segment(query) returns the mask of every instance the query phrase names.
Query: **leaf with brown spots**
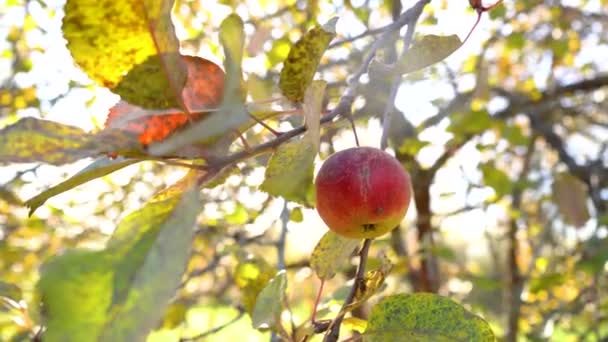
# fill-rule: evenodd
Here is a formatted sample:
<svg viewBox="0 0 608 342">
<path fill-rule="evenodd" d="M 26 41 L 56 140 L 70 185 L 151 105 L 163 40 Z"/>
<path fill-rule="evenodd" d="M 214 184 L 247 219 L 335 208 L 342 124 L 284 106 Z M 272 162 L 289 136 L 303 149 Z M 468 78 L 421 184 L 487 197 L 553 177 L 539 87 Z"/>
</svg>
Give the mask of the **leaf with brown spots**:
<svg viewBox="0 0 608 342">
<path fill-rule="evenodd" d="M 119 151 L 123 154 L 132 155 L 142 155 L 139 142 L 130 133 L 113 130 L 107 130 L 95 135 L 89 134 L 77 127 L 61 124 L 56 122 L 32 118 L 24 118 L 16 123 L 0 130 L 0 163 L 18 163 L 41 162 L 56 165 L 60 165 L 73 162 L 83 158 L 100 156 L 115 151 Z"/>
<path fill-rule="evenodd" d="M 140 0 L 134 1 L 116 0 L 68 0 L 65 6 L 65 15 L 62 28 L 70 51 L 75 61 L 95 82 L 116 92 L 129 102 L 147 108 L 182 108 L 181 92 L 186 81 L 187 69 L 179 55 L 179 43 L 170 18 L 174 0 Z"/>
<path fill-rule="evenodd" d="M 368 320 L 368 325 L 362 340 L 367 342 L 380 341 L 393 341 L 400 340 L 426 342 L 469 341 L 494 342 L 496 339 L 488 323 L 481 318 L 468 311 L 462 306 L 448 298 L 430 293 L 418 293 L 414 294 L 398 294 L 387 297 L 373 307 Z"/>
<path fill-rule="evenodd" d="M 325 280 L 333 278 L 340 267 L 342 267 L 360 243 L 362 241 L 358 239 L 350 239 L 342 237 L 329 230 L 319 241 L 312 252 L 310 263 L 312 268 L 320 279 Z"/>
<path fill-rule="evenodd" d="M 324 25 L 315 27 L 309 31 L 298 41 L 293 45 L 285 61 L 281 71 L 279 85 L 283 95 L 293 102 L 300 102 L 303 100 L 305 91 L 312 81 L 322 56 L 335 35 L 335 25 L 338 18 L 333 18 Z"/>
</svg>

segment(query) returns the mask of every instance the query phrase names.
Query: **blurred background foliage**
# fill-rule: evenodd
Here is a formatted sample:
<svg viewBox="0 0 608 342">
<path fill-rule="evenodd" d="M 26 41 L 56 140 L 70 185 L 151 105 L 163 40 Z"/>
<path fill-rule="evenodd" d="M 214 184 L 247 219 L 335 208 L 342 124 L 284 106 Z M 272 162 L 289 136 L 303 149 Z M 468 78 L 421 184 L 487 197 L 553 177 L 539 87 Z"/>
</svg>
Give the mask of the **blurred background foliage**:
<svg viewBox="0 0 608 342">
<path fill-rule="evenodd" d="M 412 175 L 415 195 L 410 212 L 400 228 L 373 244 L 371 256 L 385 252 L 395 265 L 380 296 L 397 292 L 434 291 L 458 300 L 490 322 L 496 334 L 509 340 L 598 341 L 608 339 L 608 210 L 608 0 L 527 0 L 505 3 L 486 15 L 470 40 L 446 61 L 403 78 L 397 98 L 389 145 Z M 271 334 L 253 330 L 248 315 L 257 294 L 282 262 L 288 270 L 290 313 L 283 316 L 298 337 L 309 331 L 308 318 L 319 283 L 309 267 L 310 252 L 326 229 L 313 210 L 272 198 L 258 190 L 268 158 L 264 155 L 240 163 L 238 171 L 228 176 L 225 183 L 204 191 L 204 205 L 189 266 L 178 295 L 149 341 L 176 341 L 198 336 L 207 340 L 263 340 Z M 24 340 L 36 334 L 40 320 L 34 289 L 41 263 L 71 247 L 102 247 L 121 217 L 143 204 L 152 194 L 178 179 L 185 170 L 149 162 L 139 163 L 55 197 L 29 218 L 21 202 L 68 177 L 87 165 L 80 162 L 60 168 L 43 165 L 20 165 L 0 168 L 0 340 Z M 361 65 L 364 50 L 374 39 L 373 30 L 388 24 L 415 1 L 176 1 L 174 18 L 183 53 L 201 55 L 221 65 L 221 50 L 216 34 L 221 20 L 234 10 L 246 21 L 247 55 L 243 63 L 251 106 L 277 96 L 278 71 L 291 45 L 314 24 L 338 16 L 337 37 L 324 56 L 317 77 L 329 81 L 327 101 L 331 106 L 340 98 L 348 77 Z M 36 116 L 98 130 L 117 97 L 93 84 L 72 62 L 61 34 L 63 1 L 3 0 L 0 4 L 0 126 L 4 126 L 26 116 Z M 363 145 L 378 146 L 381 129 L 380 121 L 391 86 L 387 77 L 366 74 L 354 110 Z M 416 32 L 466 35 L 477 17 L 466 1 L 433 0 L 425 9 Z M 326 285 L 320 316 L 333 318 L 346 294 L 345 281 L 354 275 L 354 263 Z M 321 160 L 334 151 L 355 145 L 346 122 L 341 121 L 322 130 Z M 268 124 L 283 131 L 301 122 L 299 115 L 272 119 Z M 257 128 L 246 133 L 248 144 L 255 145 L 268 137 L 268 132 Z M 401 42 L 384 47 L 379 58 L 392 63 Z M 369 315 L 368 304 L 354 311 L 359 318 Z"/>
</svg>

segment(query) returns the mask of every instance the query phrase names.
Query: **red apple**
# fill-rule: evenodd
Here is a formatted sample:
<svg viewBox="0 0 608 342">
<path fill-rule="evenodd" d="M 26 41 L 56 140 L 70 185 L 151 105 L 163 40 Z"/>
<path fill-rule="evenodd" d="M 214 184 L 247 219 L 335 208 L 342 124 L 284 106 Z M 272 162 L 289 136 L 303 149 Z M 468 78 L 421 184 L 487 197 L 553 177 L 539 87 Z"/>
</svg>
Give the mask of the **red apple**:
<svg viewBox="0 0 608 342">
<path fill-rule="evenodd" d="M 397 227 L 405 215 L 409 206 L 411 195 L 411 183 L 409 175 L 398 161 L 391 155 L 379 149 L 370 147 L 357 147 L 341 151 L 334 154 L 325 161 L 316 178 L 316 207 L 321 217 L 331 230 L 342 236 L 350 238 L 374 238 L 382 235 Z"/>
</svg>

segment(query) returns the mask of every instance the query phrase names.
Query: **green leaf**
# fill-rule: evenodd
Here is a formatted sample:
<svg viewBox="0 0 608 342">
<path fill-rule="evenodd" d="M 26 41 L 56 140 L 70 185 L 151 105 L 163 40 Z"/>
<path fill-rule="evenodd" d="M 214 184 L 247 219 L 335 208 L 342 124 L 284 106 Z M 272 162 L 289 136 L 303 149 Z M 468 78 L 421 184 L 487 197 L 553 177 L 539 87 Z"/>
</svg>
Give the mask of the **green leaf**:
<svg viewBox="0 0 608 342">
<path fill-rule="evenodd" d="M 513 188 L 513 183 L 507 174 L 500 170 L 496 168 L 496 166 L 491 163 L 485 163 L 480 165 L 480 168 L 482 172 L 484 184 L 493 188 L 498 198 L 502 197 L 509 194 Z"/>
<path fill-rule="evenodd" d="M 112 300 L 113 277 L 112 256 L 102 251 L 91 251 L 73 250 L 51 260 L 42 267 L 38 288 L 44 307 L 44 323 L 46 328 L 44 340 L 51 342 L 78 341 L 95 341 L 100 334 L 103 326 L 107 319 Z"/>
<path fill-rule="evenodd" d="M 240 260 L 235 270 L 234 275 L 235 283 L 241 292 L 241 302 L 248 313 L 252 314 L 255 306 L 258 295 L 273 277 L 276 273 L 276 269 L 274 268 L 263 259 L 258 257 L 249 257 L 243 260 Z"/>
<path fill-rule="evenodd" d="M 458 136 L 473 134 L 476 134 L 488 129 L 492 126 L 492 119 L 487 111 L 472 111 L 450 116 L 451 123 L 446 130 Z"/>
<path fill-rule="evenodd" d="M 96 82 L 115 91 L 127 102 L 148 108 L 180 108 L 181 94 L 186 78 L 186 68 L 179 54 L 179 44 L 171 20 L 172 0 L 157 1 L 153 0 L 125 1 L 68 0 L 65 6 L 65 15 L 62 29 L 68 44 L 68 48 L 77 64 Z"/>
<path fill-rule="evenodd" d="M 581 227 L 589 220 L 590 216 L 587 203 L 588 197 L 588 190 L 586 185 L 576 177 L 567 173 L 561 173 L 556 176 L 552 186 L 553 190 L 553 201 L 557 204 L 560 213 L 566 222 L 576 227 Z"/>
<path fill-rule="evenodd" d="M 29 215 L 31 216 L 35 211 L 38 208 L 50 198 L 91 180 L 102 177 L 115 171 L 140 161 L 135 159 L 126 159 L 122 158 L 112 159 L 105 157 L 98 159 L 76 174 L 65 181 L 54 186 L 26 201 L 25 205 L 30 208 Z"/>
<path fill-rule="evenodd" d="M 89 134 L 77 127 L 61 124 L 56 122 L 31 118 L 24 118 L 14 124 L 0 130 L 0 163 L 16 163 L 43 162 L 55 165 L 60 165 L 73 162 L 86 157 L 94 157 L 119 151 L 123 151 L 135 154 L 141 153 L 140 145 L 136 138 L 128 133 L 111 130 L 94 135 Z"/>
<path fill-rule="evenodd" d="M 285 270 L 280 270 L 275 276 L 258 295 L 252 315 L 252 319 L 253 327 L 257 329 L 267 327 L 274 328 L 280 319 L 280 315 L 282 311 L 283 300 L 285 296 L 285 292 L 287 284 L 287 279 Z"/>
<path fill-rule="evenodd" d="M 331 231 L 327 231 L 319 241 L 312 252 L 310 263 L 312 268 L 320 279 L 326 280 L 334 277 L 338 270 L 349 258 L 355 249 L 359 246 L 361 241 L 358 239 L 350 239 L 339 236 Z"/>
<path fill-rule="evenodd" d="M 195 218 L 200 210 L 197 188 L 192 186 L 200 182 L 200 174 L 193 171 L 177 183 L 158 194 L 141 209 L 127 216 L 120 224 L 104 250 L 98 251 L 69 251 L 44 265 L 38 286 L 45 309 L 46 328 L 45 341 L 83 341 L 96 340 L 129 341 L 141 340 L 161 321 L 166 307 L 178 287 L 190 253 L 190 245 L 193 239 Z"/>
<path fill-rule="evenodd" d="M 322 26 L 318 25 L 309 31 L 298 41 L 292 46 L 281 70 L 279 84 L 281 90 L 284 96 L 290 100 L 296 102 L 302 102 L 306 90 L 312 81 L 322 56 L 335 35 L 335 25 L 338 18 L 333 18 Z"/>
<path fill-rule="evenodd" d="M 386 65 L 380 62 L 373 60 L 370 66 L 370 73 L 385 76 L 397 74 L 405 74 L 420 70 L 443 60 L 449 56 L 461 46 L 462 42 L 457 35 L 444 36 L 432 35 L 427 35 L 414 43 L 405 56 L 394 65 Z"/>
<path fill-rule="evenodd" d="M 399 294 L 387 297 L 373 307 L 368 322 L 368 327 L 364 335 L 364 341 L 390 341 L 403 340 L 419 342 L 450 341 L 469 341 L 488 342 L 497 340 L 486 321 L 468 311 L 463 307 L 448 298 L 429 293 L 417 293 L 415 294 Z"/>
<path fill-rule="evenodd" d="M 266 168 L 264 182 L 261 184 L 260 189 L 274 196 L 281 196 L 288 200 L 307 205 L 309 201 L 310 189 L 313 188 L 313 174 L 314 160 L 316 152 L 308 140 L 300 139 L 296 139 L 280 146 L 271 157 Z"/>
<path fill-rule="evenodd" d="M 290 218 L 290 221 L 298 223 L 303 221 L 304 217 L 303 216 L 302 209 L 301 207 L 297 207 L 292 210 L 291 209 L 289 220 Z"/>
<path fill-rule="evenodd" d="M 177 290 L 190 255 L 190 247 L 194 237 L 195 220 L 201 208 L 198 198 L 198 190 L 194 188 L 179 196 L 171 196 L 158 202 L 153 201 L 141 210 L 125 218 L 108 244 L 108 252 L 122 256 L 115 264 L 114 290 L 111 316 L 104 329 L 101 339 L 111 341 L 132 341 L 143 340 L 150 330 L 156 327 L 163 316 L 166 306 Z"/>
</svg>

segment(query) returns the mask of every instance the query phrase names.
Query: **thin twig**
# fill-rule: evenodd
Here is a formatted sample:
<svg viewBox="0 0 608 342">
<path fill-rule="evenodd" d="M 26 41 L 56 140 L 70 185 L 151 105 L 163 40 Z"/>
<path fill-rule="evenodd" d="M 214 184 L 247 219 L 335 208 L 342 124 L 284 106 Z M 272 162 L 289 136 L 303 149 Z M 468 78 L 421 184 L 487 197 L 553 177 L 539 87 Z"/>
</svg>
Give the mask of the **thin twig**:
<svg viewBox="0 0 608 342">
<path fill-rule="evenodd" d="M 345 308 L 349 306 L 353 301 L 358 290 L 361 286 L 364 280 L 367 260 L 372 239 L 365 239 L 362 247 L 359 253 L 360 257 L 359 263 L 352 288 L 341 309 L 338 315 L 330 325 L 328 331 L 323 340 L 325 342 L 335 342 L 338 340 L 339 336 L 340 327 L 346 312 Z"/>
<path fill-rule="evenodd" d="M 401 75 L 396 75 L 391 82 L 391 86 L 390 95 L 385 106 L 383 117 L 383 130 L 381 138 L 381 148 L 384 149 L 388 146 L 388 134 L 390 126 L 391 116 L 394 111 L 394 103 L 401 81 Z M 410 48 L 415 30 L 416 24 L 424 8 L 431 0 L 421 0 L 407 12 L 412 11 L 412 18 L 407 24 L 407 30 L 403 39 L 404 45 L 401 54 L 401 59 L 405 56 Z"/>
</svg>

